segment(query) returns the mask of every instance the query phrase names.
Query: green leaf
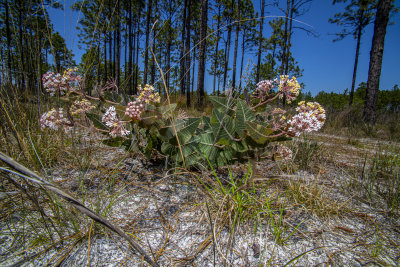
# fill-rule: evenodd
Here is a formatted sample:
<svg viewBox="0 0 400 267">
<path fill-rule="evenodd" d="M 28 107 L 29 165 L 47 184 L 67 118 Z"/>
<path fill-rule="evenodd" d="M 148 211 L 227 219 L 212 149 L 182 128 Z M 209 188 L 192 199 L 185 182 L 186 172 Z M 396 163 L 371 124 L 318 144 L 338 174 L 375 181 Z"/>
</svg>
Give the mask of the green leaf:
<svg viewBox="0 0 400 267">
<path fill-rule="evenodd" d="M 232 98 L 216 96 L 210 96 L 209 98 L 215 108 L 219 110 L 223 113 L 227 113 L 231 114 L 234 113 L 234 108 L 236 100 Z"/>
<path fill-rule="evenodd" d="M 176 146 L 174 146 L 171 144 L 167 142 L 163 142 L 161 146 L 161 152 L 165 155 L 172 155 L 176 154 L 177 148 L 176 150 Z"/>
<path fill-rule="evenodd" d="M 220 113 L 218 110 L 214 109 L 212 117 L 210 123 L 211 121 L 211 127 L 215 137 L 214 143 L 215 143 L 221 139 L 230 140 L 236 139 L 234 137 L 234 132 L 235 134 L 234 128 L 235 128 L 233 119 L 229 116 L 225 114 Z"/>
<path fill-rule="evenodd" d="M 173 138 L 175 138 L 175 132 L 172 126 L 173 125 L 168 125 L 168 126 L 160 128 L 159 132 L 160 134 L 160 138 L 164 140 L 164 141 L 168 141 Z M 185 122 L 185 120 L 174 119 L 174 124 L 176 131 L 178 131 L 184 126 Z"/>
<path fill-rule="evenodd" d="M 101 117 L 99 115 L 91 113 L 86 113 L 87 118 L 91 120 L 94 126 L 95 127 L 99 129 L 106 130 L 108 130 L 108 128 L 102 121 Z"/>
<path fill-rule="evenodd" d="M 215 140 L 213 133 L 209 132 L 201 135 L 200 134 L 199 147 L 200 151 L 209 159 L 207 160 L 214 161 L 218 153 L 218 149 L 214 144 L 214 138 Z"/>
<path fill-rule="evenodd" d="M 202 121 L 203 119 L 203 128 L 204 132 L 209 131 L 211 131 L 210 117 L 206 116 L 203 116 Z"/>
<path fill-rule="evenodd" d="M 158 109 L 162 116 L 162 118 L 167 119 L 171 117 L 171 111 L 174 112 L 175 108 L 176 110 L 177 105 L 178 104 L 174 103 L 169 106 L 170 105 L 166 105 L 158 107 Z"/>
<path fill-rule="evenodd" d="M 199 126 L 200 120 L 200 118 L 189 118 L 186 122 L 184 126 L 178 132 L 178 137 L 181 145 L 185 144 L 186 143 L 190 140 L 198 126 Z"/>
<path fill-rule="evenodd" d="M 245 152 L 249 150 L 249 148 L 244 140 L 243 140 L 239 142 L 233 142 L 231 146 L 234 150 L 241 153 Z"/>
<path fill-rule="evenodd" d="M 270 136 L 274 131 L 273 129 L 269 128 L 255 122 L 246 121 L 245 123 L 246 125 L 249 136 L 257 143 L 260 144 L 264 144 L 271 141 L 271 137 Z"/>
<path fill-rule="evenodd" d="M 244 100 L 238 99 L 237 101 L 236 120 L 236 131 L 240 137 L 243 137 L 246 126 L 245 122 L 248 121 L 254 121 L 255 119 L 255 115 L 248 106 Z"/>
<path fill-rule="evenodd" d="M 102 141 L 102 143 L 108 146 L 115 147 L 120 147 L 124 142 L 126 140 L 120 137 L 115 137 L 117 138 L 113 138 L 107 139 Z"/>
</svg>

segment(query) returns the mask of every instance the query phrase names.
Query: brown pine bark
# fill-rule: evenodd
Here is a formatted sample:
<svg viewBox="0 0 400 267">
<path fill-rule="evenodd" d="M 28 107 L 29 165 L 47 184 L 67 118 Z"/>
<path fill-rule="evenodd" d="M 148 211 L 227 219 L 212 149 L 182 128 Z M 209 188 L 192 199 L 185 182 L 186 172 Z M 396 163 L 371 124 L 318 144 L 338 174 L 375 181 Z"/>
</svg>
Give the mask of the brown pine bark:
<svg viewBox="0 0 400 267">
<path fill-rule="evenodd" d="M 181 40 L 180 60 L 180 95 L 182 95 L 182 97 L 185 93 L 185 55 L 184 57 L 185 49 L 185 40 L 186 20 L 186 12 L 188 4 L 188 0 L 184 0 L 183 14 L 182 21 Z"/>
<path fill-rule="evenodd" d="M 260 23 L 259 42 L 258 55 L 257 62 L 256 81 L 258 83 L 260 79 L 260 68 L 261 62 L 262 46 L 263 32 L 264 14 L 265 0 L 262 0 L 261 9 L 261 18 Z"/>
<path fill-rule="evenodd" d="M 240 0 L 238 0 L 237 3 L 237 15 L 236 32 L 235 39 L 234 52 L 234 56 L 232 78 L 232 89 L 235 90 L 236 80 L 236 67 L 238 48 L 238 43 L 240 27 Z"/>
<path fill-rule="evenodd" d="M 147 84 L 147 79 L 148 65 L 148 61 L 149 55 L 148 57 L 149 48 L 149 44 L 150 26 L 151 28 L 150 24 L 152 8 L 152 0 L 149 0 L 147 12 L 146 25 L 146 32 L 145 51 L 145 56 L 144 61 L 145 59 L 144 66 L 144 76 L 143 81 L 144 79 L 144 84 Z"/>
<path fill-rule="evenodd" d="M 357 71 L 359 54 L 361 37 L 362 33 L 362 28 L 360 25 L 358 28 L 357 38 L 357 42 L 355 60 L 354 67 L 353 71 L 352 84 L 350 92 L 349 106 L 351 106 L 353 103 L 354 93 L 356 77 Z"/>
<path fill-rule="evenodd" d="M 191 102 L 190 81 L 190 67 L 191 63 L 190 54 L 190 37 L 191 9 L 191 0 L 187 0 L 187 13 L 188 11 L 186 22 L 186 39 L 185 43 L 186 65 L 186 73 L 185 77 L 186 83 L 185 88 L 186 86 L 186 103 L 187 107 L 191 107 Z"/>
<path fill-rule="evenodd" d="M 365 102 L 363 116 L 363 120 L 369 124 L 374 125 L 376 121 L 376 116 L 377 102 L 379 90 L 379 86 L 381 71 L 384 47 L 385 38 L 387 26 L 389 19 L 389 15 L 392 3 L 392 0 L 379 0 L 377 8 L 377 11 L 374 28 L 374 33 L 372 43 L 372 48 L 370 54 L 370 60 L 368 76 L 366 97 Z"/>
<path fill-rule="evenodd" d="M 199 57 L 198 75 L 197 94 L 197 103 L 199 108 L 203 108 L 204 96 L 204 87 L 205 65 L 205 60 L 206 46 L 207 24 L 207 18 L 208 0 L 202 0 L 201 13 L 201 23 L 200 34 Z"/>
</svg>

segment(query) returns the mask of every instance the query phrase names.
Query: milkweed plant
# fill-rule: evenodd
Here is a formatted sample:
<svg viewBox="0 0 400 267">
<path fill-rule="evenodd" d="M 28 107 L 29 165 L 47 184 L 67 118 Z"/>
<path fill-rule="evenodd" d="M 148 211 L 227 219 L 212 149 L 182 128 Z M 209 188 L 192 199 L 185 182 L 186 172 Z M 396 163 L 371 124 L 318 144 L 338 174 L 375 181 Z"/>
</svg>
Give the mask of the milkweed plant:
<svg viewBox="0 0 400 267">
<path fill-rule="evenodd" d="M 277 160 L 289 160 L 292 156 L 292 151 L 280 143 L 296 136 L 321 129 L 326 119 L 325 111 L 321 105 L 315 102 L 299 102 L 294 115 L 280 108 L 271 108 L 269 103 L 277 99 L 284 99 L 288 103 L 294 102 L 300 91 L 300 86 L 296 78 L 283 75 L 273 80 L 265 80 L 258 83 L 248 103 L 240 98 L 234 98 L 232 91 L 227 91 L 225 96 L 210 96 L 209 98 L 213 106 L 212 115 L 199 117 L 182 116 L 176 109 L 176 104 L 164 105 L 160 104 L 160 96 L 151 85 L 139 86 L 136 95 L 122 97 L 118 95 L 116 86 L 105 86 L 99 90 L 96 97 L 87 95 L 82 87 L 82 79 L 76 68 L 66 70 L 62 75 L 50 72 L 43 75 L 43 86 L 50 95 L 66 101 L 68 108 L 53 108 L 42 115 L 40 119 L 41 128 L 62 129 L 67 132 L 74 127 L 85 127 L 99 132 L 105 135 L 103 143 L 115 147 L 124 147 L 128 150 L 139 151 L 149 157 L 157 153 L 164 156 L 167 163 L 171 166 L 182 166 L 188 168 L 206 169 L 210 166 L 217 167 L 253 157 L 259 152 L 272 147 L 271 156 Z M 279 145 L 271 146 L 278 141 Z"/>
</svg>

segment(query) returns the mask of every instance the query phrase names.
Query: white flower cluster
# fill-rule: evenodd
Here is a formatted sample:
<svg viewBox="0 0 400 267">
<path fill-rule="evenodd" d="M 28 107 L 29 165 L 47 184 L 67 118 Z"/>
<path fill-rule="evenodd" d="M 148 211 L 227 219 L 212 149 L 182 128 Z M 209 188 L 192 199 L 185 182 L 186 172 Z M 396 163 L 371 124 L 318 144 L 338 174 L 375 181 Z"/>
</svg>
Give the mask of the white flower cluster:
<svg viewBox="0 0 400 267">
<path fill-rule="evenodd" d="M 106 111 L 102 118 L 102 120 L 106 125 L 106 126 L 111 128 L 110 135 L 111 137 L 115 137 L 120 136 L 120 137 L 124 136 L 129 135 L 130 131 L 128 131 L 125 127 L 126 122 L 122 122 L 118 119 L 116 111 L 114 106 L 110 106 Z"/>
<path fill-rule="evenodd" d="M 79 88 L 79 83 L 81 80 L 81 76 L 75 74 L 77 68 L 72 69 L 68 68 L 69 69 L 65 70 L 63 75 L 58 73 L 50 72 L 45 73 L 42 78 L 43 84 L 46 91 L 50 93 L 51 96 L 54 96 L 57 91 L 62 95 L 66 94 L 66 92 L 71 91 L 75 91 Z"/>
<path fill-rule="evenodd" d="M 326 118 L 325 111 L 318 102 L 310 102 L 305 105 L 305 101 L 301 101 L 298 105 L 300 105 L 296 109 L 299 113 L 292 118 L 292 119 L 288 121 L 289 128 L 289 132 L 297 136 L 304 132 L 308 132 L 317 131 L 322 128 Z"/>
<path fill-rule="evenodd" d="M 81 100 L 76 100 L 71 107 L 71 109 L 70 110 L 72 115 L 74 115 L 88 112 L 94 108 L 96 107 L 90 103 L 87 99 L 83 99 Z"/>
<path fill-rule="evenodd" d="M 268 92 L 274 87 L 274 80 L 263 80 L 258 83 L 255 91 L 254 92 L 254 96 L 258 98 L 263 99 L 267 96 L 268 96 Z"/>
<path fill-rule="evenodd" d="M 61 94 L 59 95 L 64 95 L 67 90 L 68 90 L 66 82 L 66 78 L 61 76 L 59 73 L 49 72 L 48 72 L 43 75 L 42 79 L 43 81 L 43 85 L 46 91 L 50 93 L 51 96 L 54 96 L 57 91 Z"/>
<path fill-rule="evenodd" d="M 67 132 L 71 129 L 71 122 L 65 117 L 64 113 L 63 108 L 59 108 L 58 110 L 54 108 L 49 111 L 43 114 L 42 115 L 40 121 L 41 127 L 42 129 L 47 128 L 54 129 L 52 130 L 57 130 L 61 127 L 63 127 L 66 133 Z"/>
</svg>

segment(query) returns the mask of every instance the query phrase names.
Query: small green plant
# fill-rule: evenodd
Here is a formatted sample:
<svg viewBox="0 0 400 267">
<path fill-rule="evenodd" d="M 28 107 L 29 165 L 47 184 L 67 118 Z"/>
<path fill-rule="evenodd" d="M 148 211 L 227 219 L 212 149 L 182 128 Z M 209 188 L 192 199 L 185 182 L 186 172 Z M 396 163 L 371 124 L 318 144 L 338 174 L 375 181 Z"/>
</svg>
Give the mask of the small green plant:
<svg viewBox="0 0 400 267">
<path fill-rule="evenodd" d="M 272 209 L 271 203 L 267 200 L 265 203 L 269 217 L 269 220 L 272 233 L 275 239 L 276 244 L 280 245 L 284 245 L 289 238 L 296 232 L 298 228 L 303 222 L 303 221 L 296 225 L 294 229 L 290 231 L 288 227 L 284 224 L 284 217 L 285 207 L 287 199 L 287 195 L 286 193 L 283 199 L 283 203 L 279 203 L 278 208 L 277 210 Z"/>
<path fill-rule="evenodd" d="M 361 177 L 362 187 L 366 195 L 370 200 L 370 201 L 375 203 L 376 197 L 383 200 L 389 210 L 394 212 L 399 210 L 400 202 L 400 159 L 399 148 L 395 146 L 391 151 L 382 151 L 378 150 L 370 160 L 366 157 L 364 161 Z"/>
</svg>

